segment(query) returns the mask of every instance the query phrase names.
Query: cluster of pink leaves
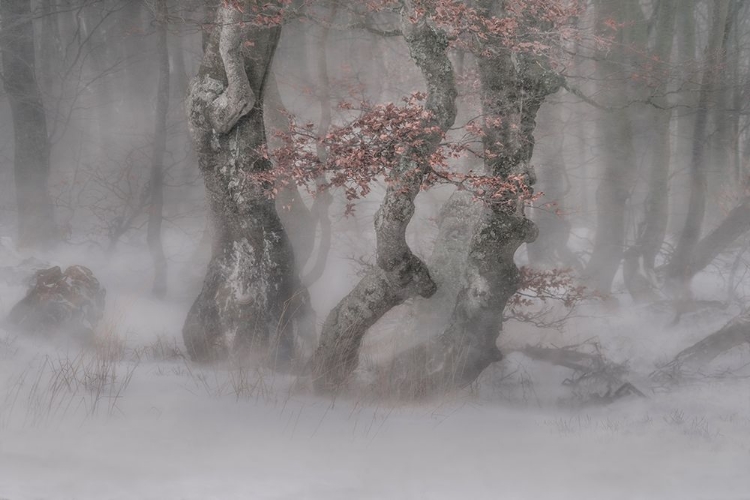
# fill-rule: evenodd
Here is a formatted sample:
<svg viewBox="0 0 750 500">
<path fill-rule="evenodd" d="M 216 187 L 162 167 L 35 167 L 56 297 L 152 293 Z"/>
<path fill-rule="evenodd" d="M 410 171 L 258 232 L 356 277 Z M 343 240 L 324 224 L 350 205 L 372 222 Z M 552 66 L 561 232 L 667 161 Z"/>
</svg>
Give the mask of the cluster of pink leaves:
<svg viewBox="0 0 750 500">
<path fill-rule="evenodd" d="M 352 201 L 368 194 L 373 181 L 386 175 L 404 161 L 413 161 L 421 164 L 427 161 L 444 161 L 436 155 L 426 158 L 420 153 L 429 135 L 442 133 L 437 127 L 424 126 L 432 120 L 431 114 L 420 103 L 426 97 L 421 93 L 416 93 L 403 99 L 403 105 L 359 103 L 356 109 L 351 102 L 345 101 L 338 106 L 344 111 L 359 111 L 358 116 L 344 126 L 332 126 L 324 137 L 317 137 L 314 123 L 299 124 L 293 116 L 289 116 L 289 129 L 273 132 L 282 145 L 271 154 L 276 165 L 273 171 L 255 175 L 267 176 L 264 180 L 275 184 L 274 190 L 287 183 L 295 183 L 310 190 L 340 188 L 344 190 L 347 200 Z M 315 187 L 315 180 L 325 176 L 328 181 Z M 327 151 L 324 159 L 317 154 L 320 145 Z"/>
<path fill-rule="evenodd" d="M 572 21 L 582 13 L 584 6 L 580 0 L 506 0 L 502 2 L 500 15 L 490 15 L 460 0 L 419 0 L 415 2 L 414 21 L 426 15 L 437 25 L 446 31 L 455 44 L 464 49 L 487 56 L 491 56 L 486 42 L 491 39 L 494 45 L 515 51 L 531 53 L 537 55 L 549 55 L 552 48 L 559 47 L 563 41 L 574 39 L 578 32 L 572 28 Z"/>
<path fill-rule="evenodd" d="M 432 113 L 423 106 L 425 94 L 417 92 L 403 99 L 400 106 L 394 103 L 376 104 L 361 102 L 356 106 L 347 100 L 338 106 L 345 111 L 358 112 L 358 116 L 343 126 L 333 126 L 324 137 L 317 137 L 314 123 L 299 124 L 294 116 L 289 116 L 289 130 L 275 130 L 274 135 L 281 145 L 270 154 L 265 149 L 264 154 L 271 157 L 275 164 L 274 170 L 252 174 L 254 179 L 272 187 L 270 194 L 274 195 L 286 185 L 294 183 L 314 194 L 318 191 L 336 188 L 343 189 L 348 203 L 347 213 L 353 209 L 352 202 L 368 194 L 374 181 L 387 178 L 388 174 L 405 162 L 416 164 L 425 175 L 422 185 L 424 189 L 440 184 L 450 184 L 473 193 L 477 199 L 492 203 L 515 203 L 519 200 L 533 200 L 535 196 L 522 175 L 502 178 L 472 173 L 461 173 L 452 168 L 452 161 L 471 153 L 470 145 L 482 128 L 472 122 L 467 128 L 467 133 L 462 140 L 446 142 L 442 131 L 434 123 Z M 433 139 L 442 140 L 437 148 L 425 148 L 426 142 Z M 321 146 L 326 152 L 323 159 L 318 153 Z"/>
</svg>

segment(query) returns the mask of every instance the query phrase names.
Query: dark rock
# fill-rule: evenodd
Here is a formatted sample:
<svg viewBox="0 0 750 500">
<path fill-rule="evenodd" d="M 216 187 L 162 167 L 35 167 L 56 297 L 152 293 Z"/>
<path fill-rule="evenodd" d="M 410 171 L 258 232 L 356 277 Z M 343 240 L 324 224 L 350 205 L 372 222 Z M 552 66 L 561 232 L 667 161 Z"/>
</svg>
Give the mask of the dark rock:
<svg viewBox="0 0 750 500">
<path fill-rule="evenodd" d="M 8 316 L 10 326 L 29 333 L 50 335 L 63 332 L 75 335 L 84 339 L 91 338 L 97 325 L 103 316 L 106 290 L 102 288 L 90 269 L 83 266 L 76 265 L 68 267 L 63 273 L 58 266 L 37 271 L 31 281 L 30 287 L 25 297 L 13 307 Z"/>
</svg>

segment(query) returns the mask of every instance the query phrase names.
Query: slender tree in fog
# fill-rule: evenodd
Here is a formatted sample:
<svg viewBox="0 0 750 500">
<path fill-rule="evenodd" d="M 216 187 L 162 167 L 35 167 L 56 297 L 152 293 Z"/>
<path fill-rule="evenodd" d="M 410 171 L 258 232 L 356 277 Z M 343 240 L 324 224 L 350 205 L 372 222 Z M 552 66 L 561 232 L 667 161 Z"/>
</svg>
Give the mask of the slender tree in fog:
<svg viewBox="0 0 750 500">
<path fill-rule="evenodd" d="M 153 293 L 158 297 L 163 297 L 167 291 L 167 262 L 162 241 L 162 225 L 164 205 L 164 179 L 163 164 L 167 141 L 167 125 L 170 91 L 170 69 L 167 36 L 168 9 L 166 0 L 155 0 L 153 8 L 156 31 L 156 41 L 159 67 L 155 112 L 153 144 L 149 185 L 149 196 L 147 240 L 153 261 L 154 269 L 154 276 Z"/>
<path fill-rule="evenodd" d="M 0 4 L 0 46 L 2 50 L 2 74 L 3 84 L 10 101 L 14 128 L 14 173 L 18 214 L 18 245 L 22 247 L 49 247 L 59 239 L 55 223 L 52 202 L 47 188 L 50 171 L 50 148 L 45 110 L 36 76 L 34 31 L 32 21 L 31 0 L 3 0 Z"/>
</svg>

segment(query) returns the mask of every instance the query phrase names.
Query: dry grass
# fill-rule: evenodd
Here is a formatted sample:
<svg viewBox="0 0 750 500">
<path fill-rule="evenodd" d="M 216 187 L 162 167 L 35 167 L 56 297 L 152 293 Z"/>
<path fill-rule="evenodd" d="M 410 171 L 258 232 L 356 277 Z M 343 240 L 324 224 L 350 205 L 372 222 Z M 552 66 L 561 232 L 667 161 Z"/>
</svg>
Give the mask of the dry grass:
<svg viewBox="0 0 750 500">
<path fill-rule="evenodd" d="M 25 414 L 24 423 L 33 426 L 53 419 L 57 419 L 82 410 L 86 416 L 94 416 L 103 413 L 109 416 L 119 412 L 118 403 L 129 385 L 138 363 L 120 363 L 110 358 L 97 355 L 95 351 L 82 351 L 73 357 L 45 355 L 32 361 L 10 384 L 11 389 L 7 394 L 2 407 L 5 420 L 10 419 L 14 412 L 19 401 L 24 402 Z"/>
<path fill-rule="evenodd" d="M 91 342 L 75 352 L 61 352 L 34 356 L 20 373 L 15 374 L 8 382 L 8 390 L 0 408 L 0 422 L 5 423 L 22 412 L 24 425 L 37 425 L 73 414 L 81 413 L 87 417 L 102 415 L 110 416 L 120 411 L 118 405 L 131 381 L 139 361 L 129 357 L 126 339 L 118 334 L 118 321 L 106 321 L 98 328 Z M 14 348 L 13 355 L 18 352 L 18 348 Z"/>
<path fill-rule="evenodd" d="M 187 359 L 186 354 L 175 338 L 170 338 L 160 333 L 153 342 L 141 347 L 133 349 L 132 353 L 135 358 L 139 360 L 154 361 L 154 362 L 165 361 L 171 362 L 178 361 L 183 361 Z"/>
</svg>

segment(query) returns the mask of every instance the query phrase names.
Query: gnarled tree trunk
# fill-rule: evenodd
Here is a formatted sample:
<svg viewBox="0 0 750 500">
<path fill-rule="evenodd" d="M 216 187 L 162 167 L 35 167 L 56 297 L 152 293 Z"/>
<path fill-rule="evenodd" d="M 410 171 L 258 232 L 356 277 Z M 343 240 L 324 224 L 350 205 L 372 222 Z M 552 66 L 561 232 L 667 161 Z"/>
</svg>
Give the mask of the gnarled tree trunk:
<svg viewBox="0 0 750 500">
<path fill-rule="evenodd" d="M 225 5 L 218 8 L 218 22 L 210 37 L 198 75 L 190 84 L 187 107 L 192 135 L 207 190 L 209 206 L 215 233 L 211 258 L 202 290 L 189 312 L 182 332 L 188 352 L 194 360 L 207 361 L 224 358 L 229 351 L 248 349 L 261 354 L 272 353 L 279 361 L 288 362 L 292 356 L 296 320 L 307 301 L 307 292 L 300 285 L 296 272 L 293 251 L 266 187 L 254 174 L 268 171 L 272 166 L 261 150 L 266 143 L 263 115 L 263 93 L 280 32 L 280 27 L 254 24 L 251 5 L 245 5 L 244 14 L 233 7 Z"/>
<path fill-rule="evenodd" d="M 415 210 L 414 201 L 420 190 L 428 165 L 418 164 L 405 155 L 398 168 L 391 172 L 385 197 L 375 217 L 376 242 L 376 265 L 330 313 L 324 323 L 320 343 L 316 353 L 314 365 L 317 388 L 325 390 L 333 390 L 340 386 L 357 366 L 361 341 L 368 329 L 389 310 L 413 296 L 431 297 L 437 288 L 425 264 L 413 254 L 406 241 L 406 229 Z M 426 108 L 432 112 L 435 123 L 424 125 L 437 125 L 443 132 L 453 125 L 456 114 L 455 102 L 457 94 L 452 66 L 447 55 L 448 41 L 445 33 L 429 24 L 425 18 L 417 19 L 411 0 L 404 0 L 402 14 L 402 29 L 412 57 L 424 76 L 428 91 Z M 439 146 L 441 134 L 426 134 L 420 158 L 426 158 Z"/>
</svg>

